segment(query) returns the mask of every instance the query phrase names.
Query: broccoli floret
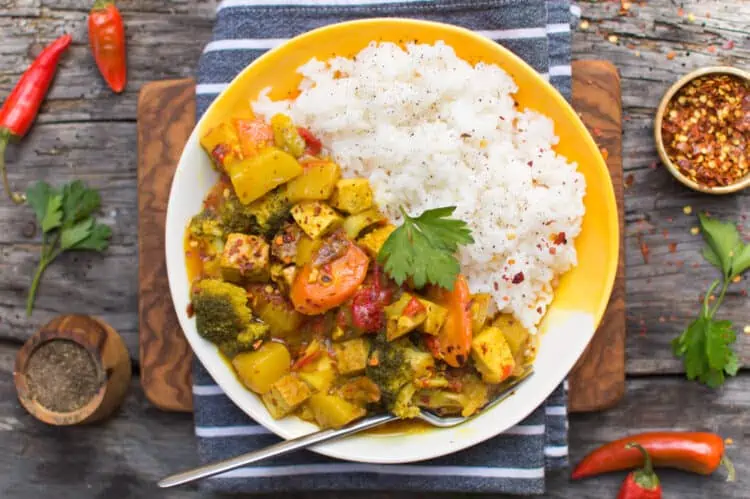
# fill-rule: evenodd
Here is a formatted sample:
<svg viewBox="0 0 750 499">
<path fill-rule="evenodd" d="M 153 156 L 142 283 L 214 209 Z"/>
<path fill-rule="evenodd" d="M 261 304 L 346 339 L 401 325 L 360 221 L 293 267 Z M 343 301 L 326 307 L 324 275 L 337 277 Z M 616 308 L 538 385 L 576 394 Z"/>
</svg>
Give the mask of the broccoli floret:
<svg viewBox="0 0 750 499">
<path fill-rule="evenodd" d="M 252 322 L 252 313 L 247 304 L 247 295 L 244 288 L 216 279 L 203 279 L 193 286 L 191 299 L 193 310 L 195 314 L 198 333 L 206 339 L 231 351 L 235 345 L 251 344 L 265 335 L 268 330 L 268 326 Z"/>
<path fill-rule="evenodd" d="M 238 233 L 258 235 L 262 235 L 269 238 L 274 235 L 288 218 L 291 206 L 287 197 L 283 186 L 270 192 L 259 199 L 248 205 L 242 204 L 236 194 L 232 191 L 220 208 L 220 216 L 222 225 L 227 233 Z"/>
<path fill-rule="evenodd" d="M 380 389 L 383 403 L 387 409 L 402 418 L 408 418 L 415 417 L 419 411 L 413 399 L 416 392 L 415 380 L 430 377 L 434 371 L 434 361 L 429 353 L 417 350 L 407 339 L 388 342 L 384 333 L 379 333 L 372 342 L 366 374 Z"/>
<path fill-rule="evenodd" d="M 215 213 L 209 210 L 205 210 L 192 218 L 189 225 L 189 232 L 194 238 L 206 240 L 211 240 L 217 238 L 223 239 L 224 235 L 222 224 Z"/>
<path fill-rule="evenodd" d="M 269 329 L 268 325 L 258 322 L 251 322 L 244 331 L 236 335 L 234 339 L 224 341 L 218 345 L 221 352 L 230 359 L 242 352 L 247 351 L 254 350 L 256 342 L 261 338 L 267 335 Z"/>
</svg>

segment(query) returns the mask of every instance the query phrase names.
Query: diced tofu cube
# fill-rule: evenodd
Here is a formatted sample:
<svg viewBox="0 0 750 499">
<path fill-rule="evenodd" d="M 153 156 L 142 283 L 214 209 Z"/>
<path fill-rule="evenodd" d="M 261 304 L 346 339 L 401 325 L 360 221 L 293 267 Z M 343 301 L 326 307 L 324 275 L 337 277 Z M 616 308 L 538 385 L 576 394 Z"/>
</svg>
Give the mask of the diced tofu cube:
<svg viewBox="0 0 750 499">
<path fill-rule="evenodd" d="M 350 214 L 356 214 L 366 210 L 372 206 L 373 202 L 373 193 L 368 180 L 363 178 L 341 179 L 336 185 L 331 202 L 334 207 Z"/>
<path fill-rule="evenodd" d="M 210 156 L 215 166 L 220 170 L 224 170 L 230 165 L 239 161 L 242 157 L 241 149 L 238 135 L 234 126 L 228 122 L 224 122 L 213 128 L 205 135 L 200 140 L 202 146 Z"/>
<path fill-rule="evenodd" d="M 513 354 L 500 328 L 494 327 L 487 327 L 473 338 L 471 346 L 471 355 L 477 369 L 481 375 L 483 380 L 488 383 L 496 384 L 501 382 L 510 376 L 514 369 L 515 365 Z"/>
<path fill-rule="evenodd" d="M 426 309 L 426 318 L 421 327 L 422 331 L 431 335 L 437 335 L 445 322 L 447 315 L 447 309 L 433 302 L 420 297 L 419 300 Z"/>
<path fill-rule="evenodd" d="M 304 171 L 300 176 L 289 182 L 287 188 L 287 192 L 290 202 L 295 203 L 306 200 L 326 200 L 331 196 L 341 176 L 340 167 L 334 162 L 327 160 L 322 160 L 311 163 L 303 164 Z"/>
<path fill-rule="evenodd" d="M 303 170 L 298 161 L 291 155 L 274 147 L 266 147 L 253 156 L 227 166 L 227 171 L 240 201 L 244 204 L 250 204 L 275 188 L 300 175 Z"/>
<path fill-rule="evenodd" d="M 262 399 L 270 413 L 275 419 L 283 418 L 292 412 L 301 404 L 311 396 L 311 391 L 306 383 L 293 374 L 288 374 L 277 381 L 272 385 L 270 391 L 262 395 Z"/>
<path fill-rule="evenodd" d="M 369 341 L 364 338 L 356 338 L 339 343 L 334 343 L 333 347 L 336 357 L 336 362 L 338 373 L 346 375 L 361 374 L 366 368 L 370 348 Z"/>
<path fill-rule="evenodd" d="M 358 239 L 358 243 L 372 258 L 376 258 L 381 248 L 390 235 L 396 228 L 394 225 L 389 224 L 374 230 L 362 237 Z"/>
<path fill-rule="evenodd" d="M 290 264 L 295 262 L 298 249 L 298 244 L 303 235 L 302 231 L 298 225 L 293 223 L 286 223 L 272 239 L 271 252 L 273 256 L 285 264 Z"/>
<path fill-rule="evenodd" d="M 472 321 L 472 329 L 474 333 L 480 332 L 484 327 L 488 317 L 488 313 L 491 300 L 491 295 L 487 293 L 478 293 L 471 296 L 471 306 L 470 310 Z"/>
<path fill-rule="evenodd" d="M 424 323 L 427 317 L 427 311 L 417 297 L 408 293 L 403 293 L 398 300 L 385 308 L 387 341 L 392 341 L 412 331 Z"/>
<path fill-rule="evenodd" d="M 297 204 L 291 208 L 291 213 L 295 221 L 306 234 L 313 240 L 318 239 L 328 234 L 341 225 L 343 219 L 337 212 L 325 203 L 318 201 L 309 201 Z"/>
<path fill-rule="evenodd" d="M 249 282 L 265 282 L 270 278 L 269 246 L 262 237 L 235 233 L 228 236 L 220 262 L 222 276 L 225 280 L 236 283 Z"/>
</svg>

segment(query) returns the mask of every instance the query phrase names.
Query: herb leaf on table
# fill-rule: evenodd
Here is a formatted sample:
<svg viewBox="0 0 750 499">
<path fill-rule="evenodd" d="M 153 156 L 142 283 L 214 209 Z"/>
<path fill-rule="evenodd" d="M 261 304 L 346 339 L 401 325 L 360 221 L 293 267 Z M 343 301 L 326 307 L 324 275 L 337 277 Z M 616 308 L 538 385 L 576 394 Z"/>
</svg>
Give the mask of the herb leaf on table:
<svg viewBox="0 0 750 499">
<path fill-rule="evenodd" d="M 427 210 L 417 217 L 410 217 L 402 207 L 403 224 L 393 231 L 382 247 L 378 255 L 378 261 L 383 264 L 385 272 L 400 285 L 411 277 L 415 287 L 420 288 L 429 283 L 451 290 L 461 268 L 455 254 L 460 246 L 475 242 L 465 221 L 450 218 L 457 207 L 451 206 Z"/>
<path fill-rule="evenodd" d="M 41 180 L 29 188 L 26 194 L 28 204 L 32 207 L 42 231 L 41 257 L 27 297 L 27 315 L 31 315 L 37 291 L 44 271 L 59 255 L 66 251 L 79 250 L 91 250 L 100 252 L 107 249 L 111 235 L 111 230 L 108 226 L 97 223 L 93 215 L 100 208 L 101 198 L 97 190 L 88 188 L 82 181 L 75 181 L 65 185 L 62 189 L 56 189 Z"/>
<path fill-rule="evenodd" d="M 750 267 L 750 246 L 744 243 L 735 224 L 714 219 L 701 214 L 699 218 L 704 239 L 707 244 L 702 253 L 705 259 L 721 271 L 722 278 L 713 282 L 704 298 L 699 317 L 688 326 L 679 337 L 675 338 L 672 343 L 673 352 L 678 357 L 682 358 L 688 379 L 697 380 L 712 388 L 717 388 L 725 382 L 726 375 L 735 376 L 740 366 L 738 358 L 732 347 L 736 340 L 736 334 L 730 321 L 715 320 L 716 313 L 724 298 L 730 283 Z M 721 285 L 719 294 L 713 306 L 709 305 L 713 293 Z"/>
</svg>

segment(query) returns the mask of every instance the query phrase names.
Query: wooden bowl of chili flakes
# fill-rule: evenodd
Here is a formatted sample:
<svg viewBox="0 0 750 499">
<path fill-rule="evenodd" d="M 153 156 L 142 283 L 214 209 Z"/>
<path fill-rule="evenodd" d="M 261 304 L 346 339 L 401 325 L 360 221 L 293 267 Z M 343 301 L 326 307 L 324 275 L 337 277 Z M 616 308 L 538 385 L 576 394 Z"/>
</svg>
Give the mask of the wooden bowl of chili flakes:
<svg viewBox="0 0 750 499">
<path fill-rule="evenodd" d="M 750 185 L 750 73 L 736 68 L 723 66 L 699 69 L 686 75 L 676 82 L 665 94 L 658 108 L 654 126 L 655 141 L 660 158 L 669 171 L 683 184 L 697 191 L 713 194 L 725 194 L 739 191 Z"/>
</svg>

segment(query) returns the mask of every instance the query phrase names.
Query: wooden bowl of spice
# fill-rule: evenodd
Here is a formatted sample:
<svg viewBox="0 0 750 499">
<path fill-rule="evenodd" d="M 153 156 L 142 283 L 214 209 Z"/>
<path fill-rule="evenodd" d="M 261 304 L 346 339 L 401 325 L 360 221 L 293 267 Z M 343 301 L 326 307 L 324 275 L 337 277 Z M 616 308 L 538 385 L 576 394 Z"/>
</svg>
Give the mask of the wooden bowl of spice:
<svg viewBox="0 0 750 499">
<path fill-rule="evenodd" d="M 53 319 L 28 340 L 17 354 L 14 372 L 14 380 L 20 402 L 27 411 L 43 422 L 54 425 L 75 425 L 98 421 L 110 415 L 121 403 L 129 385 L 132 373 L 128 351 L 123 341 L 117 332 L 102 320 L 82 315 L 67 315 Z"/>
<path fill-rule="evenodd" d="M 697 191 L 713 194 L 724 194 L 740 191 L 750 184 L 750 73 L 737 68 L 720 66 L 704 68 L 690 73 L 679 80 L 667 91 L 659 106 L 654 125 L 655 142 L 662 162 L 681 183 Z"/>
</svg>

